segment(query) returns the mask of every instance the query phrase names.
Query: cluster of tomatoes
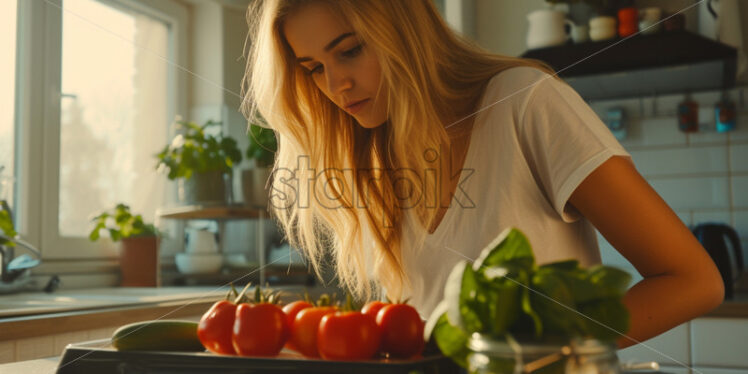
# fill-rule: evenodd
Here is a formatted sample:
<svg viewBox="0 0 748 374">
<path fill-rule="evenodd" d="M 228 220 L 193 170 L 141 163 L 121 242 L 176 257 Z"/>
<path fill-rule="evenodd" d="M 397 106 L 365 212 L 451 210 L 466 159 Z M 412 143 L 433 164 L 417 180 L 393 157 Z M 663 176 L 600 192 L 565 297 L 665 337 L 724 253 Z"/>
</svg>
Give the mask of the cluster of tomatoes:
<svg viewBox="0 0 748 374">
<path fill-rule="evenodd" d="M 359 311 L 345 310 L 336 306 L 319 306 L 307 301 L 296 301 L 280 307 L 271 301 L 257 299 L 251 303 L 233 302 L 226 300 L 216 302 L 203 316 L 198 327 L 198 337 L 207 350 L 218 354 L 249 356 L 277 356 L 284 346 L 307 357 L 334 360 L 367 360 L 380 356 L 396 358 L 409 358 L 421 355 L 424 345 L 423 333 L 424 323 L 414 308 L 404 303 L 385 303 L 377 301 L 369 302 Z"/>
</svg>

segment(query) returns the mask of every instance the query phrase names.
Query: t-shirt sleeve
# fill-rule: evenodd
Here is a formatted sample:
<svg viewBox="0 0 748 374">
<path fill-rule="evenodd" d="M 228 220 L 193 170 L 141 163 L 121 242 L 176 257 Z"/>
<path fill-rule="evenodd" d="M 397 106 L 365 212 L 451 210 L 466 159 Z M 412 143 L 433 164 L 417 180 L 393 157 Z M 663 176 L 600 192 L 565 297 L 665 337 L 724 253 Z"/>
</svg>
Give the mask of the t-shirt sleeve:
<svg viewBox="0 0 748 374">
<path fill-rule="evenodd" d="M 567 204 L 569 197 L 584 179 L 599 166 L 613 156 L 631 157 L 595 113 L 573 89 L 565 83 L 543 72 L 528 95 L 522 117 L 519 122 L 519 140 L 526 159 L 535 179 L 556 211 L 565 222 L 574 222 L 580 217 L 578 212 Z"/>
</svg>

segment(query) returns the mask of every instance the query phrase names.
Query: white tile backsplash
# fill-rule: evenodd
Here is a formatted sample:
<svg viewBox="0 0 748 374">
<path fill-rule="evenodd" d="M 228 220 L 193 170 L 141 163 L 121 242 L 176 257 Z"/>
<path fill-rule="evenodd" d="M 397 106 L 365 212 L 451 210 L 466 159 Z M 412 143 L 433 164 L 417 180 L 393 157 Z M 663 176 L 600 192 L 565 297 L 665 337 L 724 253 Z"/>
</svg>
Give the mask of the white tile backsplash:
<svg viewBox="0 0 748 374">
<path fill-rule="evenodd" d="M 737 176 L 732 178 L 732 183 L 733 205 L 734 208 L 748 208 L 748 176 Z"/>
<path fill-rule="evenodd" d="M 735 318 L 699 318 L 691 322 L 692 354 L 692 365 L 697 366 L 738 367 L 748 367 L 748 357 L 746 353 L 745 339 L 748 334 L 748 320 Z"/>
<path fill-rule="evenodd" d="M 744 142 L 748 141 L 748 113 L 743 113 L 738 115 L 736 123 L 736 127 L 734 130 L 727 133 L 731 142 Z"/>
<path fill-rule="evenodd" d="M 691 133 L 687 134 L 688 140 L 689 145 L 703 145 L 707 144 L 709 145 L 718 144 L 723 146 L 726 145 L 728 136 L 727 133 L 719 133 L 714 130 L 714 119 L 709 124 L 711 125 L 705 129 L 700 129 L 700 132 Z"/>
<path fill-rule="evenodd" d="M 710 211 L 693 211 L 693 225 L 709 222 L 722 223 L 730 225 L 732 220 L 731 214 L 729 210 L 725 209 L 724 210 Z"/>
<path fill-rule="evenodd" d="M 733 221 L 734 227 L 740 237 L 744 240 L 748 240 L 748 210 L 741 210 L 733 212 Z"/>
<path fill-rule="evenodd" d="M 672 329 L 658 336 L 636 345 L 618 351 L 619 359 L 622 362 L 634 362 L 639 363 L 653 361 L 667 365 L 678 366 L 690 364 L 689 333 L 689 323 L 688 322 Z"/>
<path fill-rule="evenodd" d="M 635 164 L 640 173 L 646 177 L 653 176 L 661 176 L 691 174 L 720 173 L 726 173 L 728 169 L 727 157 L 727 153 L 724 147 L 685 147 L 683 148 L 640 150 L 630 151 Z"/>
<path fill-rule="evenodd" d="M 730 154 L 731 168 L 733 172 L 743 172 L 748 173 L 748 143 L 744 143 L 742 144 L 736 144 L 730 146 Z"/>
<path fill-rule="evenodd" d="M 685 133 L 679 131 L 677 127 L 677 122 L 674 117 L 658 117 L 656 118 L 649 118 L 633 119 L 626 122 L 629 131 L 627 138 L 621 141 L 622 146 L 630 150 L 640 148 L 657 148 L 663 146 L 687 146 L 687 138 Z"/>
<path fill-rule="evenodd" d="M 691 177 L 687 178 L 662 178 L 654 179 L 650 178 L 649 182 L 659 195 L 666 201 L 669 206 L 675 210 L 691 210 L 717 208 L 728 208 L 729 206 L 727 177 Z"/>
</svg>

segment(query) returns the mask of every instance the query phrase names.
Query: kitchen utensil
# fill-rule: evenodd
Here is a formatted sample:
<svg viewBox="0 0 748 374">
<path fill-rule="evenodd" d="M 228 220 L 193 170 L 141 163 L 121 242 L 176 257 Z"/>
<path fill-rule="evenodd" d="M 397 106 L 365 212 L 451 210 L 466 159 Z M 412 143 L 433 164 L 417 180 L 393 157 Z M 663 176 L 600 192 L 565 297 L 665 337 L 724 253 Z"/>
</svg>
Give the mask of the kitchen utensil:
<svg viewBox="0 0 748 374">
<path fill-rule="evenodd" d="M 204 229 L 196 229 L 188 232 L 188 238 L 186 250 L 188 253 L 203 254 L 207 254 L 216 253 L 218 250 L 216 239 L 213 233 Z"/>
<path fill-rule="evenodd" d="M 719 102 L 715 104 L 715 125 L 717 132 L 725 132 L 734 130 L 736 125 L 736 115 L 735 104 L 726 97 L 723 97 Z"/>
<path fill-rule="evenodd" d="M 743 261 L 741 244 L 737 232 L 731 227 L 725 224 L 717 223 L 702 223 L 693 228 L 693 233 L 712 258 L 720 272 L 724 282 L 725 288 L 725 299 L 732 299 L 734 292 L 734 283 L 741 276 L 743 269 Z"/>
<path fill-rule="evenodd" d="M 223 256 L 217 253 L 211 254 L 207 254 L 177 253 L 175 257 L 175 262 L 178 270 L 184 274 L 196 274 L 215 273 L 220 270 L 223 262 Z"/>
<path fill-rule="evenodd" d="M 677 13 L 679 14 L 674 14 L 666 18 L 663 22 L 665 31 L 671 32 L 674 31 L 682 31 L 685 27 L 685 16 L 681 13 Z"/>
<path fill-rule="evenodd" d="M 638 30 L 638 9 L 631 7 L 627 7 L 618 10 L 618 35 L 621 37 L 626 37 L 635 34 Z"/>
<path fill-rule="evenodd" d="M 565 19 L 565 13 L 551 9 L 541 9 L 532 12 L 527 15 L 529 26 L 527 37 L 527 45 L 528 49 L 533 49 L 561 45 L 567 41 L 569 36 L 564 26 L 567 24 L 574 24 L 570 21 Z"/>
<path fill-rule="evenodd" d="M 579 24 L 569 23 L 570 27 L 570 34 L 571 38 L 574 43 L 581 43 L 585 42 L 589 40 L 589 26 L 586 24 Z"/>
<path fill-rule="evenodd" d="M 692 100 L 687 96 L 686 99 L 678 105 L 677 109 L 678 119 L 678 125 L 680 131 L 689 133 L 698 131 L 698 103 Z"/>
<path fill-rule="evenodd" d="M 615 38 L 617 34 L 616 25 L 616 18 L 608 16 L 599 16 L 590 19 L 589 23 L 590 31 L 590 40 L 597 41 L 611 39 Z"/>
<path fill-rule="evenodd" d="M 625 139 L 627 135 L 627 131 L 624 120 L 624 112 L 623 108 L 609 108 L 606 112 L 605 124 L 610 130 L 613 134 L 617 140 L 621 140 Z"/>
</svg>

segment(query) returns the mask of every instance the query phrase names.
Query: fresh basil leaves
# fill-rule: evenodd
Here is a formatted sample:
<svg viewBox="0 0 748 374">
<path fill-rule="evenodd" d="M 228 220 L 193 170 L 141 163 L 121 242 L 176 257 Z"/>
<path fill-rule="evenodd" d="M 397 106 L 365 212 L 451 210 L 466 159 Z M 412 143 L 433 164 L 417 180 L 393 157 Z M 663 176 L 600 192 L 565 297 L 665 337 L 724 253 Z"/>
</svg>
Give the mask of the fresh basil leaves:
<svg viewBox="0 0 748 374">
<path fill-rule="evenodd" d="M 629 315 L 622 301 L 631 279 L 630 274 L 618 269 L 601 265 L 583 269 L 576 260 L 568 260 L 537 266 L 529 242 L 522 232 L 516 229 L 508 229 L 485 248 L 478 259 L 471 265 L 464 261 L 457 264 L 450 275 L 445 286 L 445 298 L 429 319 L 427 326 L 434 326 L 431 334 L 442 352 L 464 367 L 468 351 L 466 344 L 470 335 L 474 333 L 485 334 L 500 339 L 511 337 L 521 341 L 543 342 L 554 341 L 568 341 L 574 338 L 592 338 L 604 341 L 614 340 L 628 329 Z"/>
</svg>

